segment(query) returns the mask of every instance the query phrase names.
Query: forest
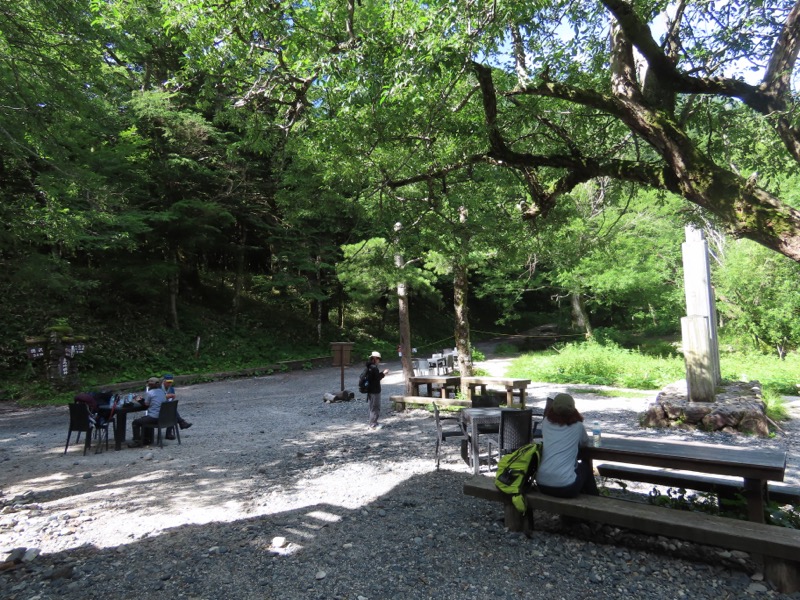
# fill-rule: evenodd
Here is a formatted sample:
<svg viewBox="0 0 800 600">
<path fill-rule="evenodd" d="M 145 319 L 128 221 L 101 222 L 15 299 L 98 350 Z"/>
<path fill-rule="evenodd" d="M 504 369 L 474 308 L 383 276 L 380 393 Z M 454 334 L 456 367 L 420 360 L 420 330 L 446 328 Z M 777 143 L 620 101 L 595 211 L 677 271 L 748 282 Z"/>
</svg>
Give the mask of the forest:
<svg viewBox="0 0 800 600">
<path fill-rule="evenodd" d="M 137 380 L 162 372 L 205 373 L 325 356 L 332 341 L 352 341 L 358 360 L 372 350 L 410 355 L 456 346 L 461 373 L 471 372 L 474 340 L 555 324 L 565 340 L 593 340 L 630 347 L 674 348 L 685 309 L 681 255 L 685 226 L 701 229 L 708 242 L 723 343 L 783 360 L 800 344 L 800 140 L 796 64 L 800 43 L 800 2 L 716 0 L 426 2 L 365 0 L 290 2 L 274 0 L 17 0 L 0 6 L 0 244 L 0 398 L 48 394 L 43 360 L 30 350 L 54 332 L 84 350 L 77 359 L 82 386 Z"/>
</svg>

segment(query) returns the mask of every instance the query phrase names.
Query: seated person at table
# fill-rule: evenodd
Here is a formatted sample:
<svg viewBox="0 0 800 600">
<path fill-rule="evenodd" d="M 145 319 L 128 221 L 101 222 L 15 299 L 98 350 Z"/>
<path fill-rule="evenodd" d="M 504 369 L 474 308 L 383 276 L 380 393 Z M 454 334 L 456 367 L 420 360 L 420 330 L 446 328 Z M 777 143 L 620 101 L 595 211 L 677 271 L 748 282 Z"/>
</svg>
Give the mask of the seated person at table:
<svg viewBox="0 0 800 600">
<path fill-rule="evenodd" d="M 175 400 L 176 396 L 174 385 L 174 376 L 171 374 L 164 374 L 162 380 L 162 388 L 165 392 L 166 397 L 166 401 L 170 401 Z M 187 421 L 178 414 L 176 415 L 180 430 L 187 429 L 192 426 L 192 423 Z M 175 439 L 174 427 L 169 427 L 166 432 L 166 439 L 171 440 Z"/>
<path fill-rule="evenodd" d="M 143 445 L 142 434 L 143 425 L 157 424 L 160 411 L 161 404 L 166 401 L 166 395 L 161 386 L 161 380 L 157 377 L 150 377 L 147 382 L 147 390 L 142 401 L 147 408 L 146 415 L 133 421 L 132 425 L 133 441 L 128 444 L 129 447 L 135 448 Z"/>
<path fill-rule="evenodd" d="M 558 393 L 545 411 L 542 427 L 542 437 L 543 441 L 542 458 L 535 477 L 538 489 L 545 494 L 565 498 L 572 498 L 581 493 L 592 495 L 599 495 L 594 477 L 591 459 L 578 460 L 579 447 L 588 445 L 589 439 L 583 424 L 583 416 L 576 410 L 574 400 L 569 394 Z"/>
</svg>

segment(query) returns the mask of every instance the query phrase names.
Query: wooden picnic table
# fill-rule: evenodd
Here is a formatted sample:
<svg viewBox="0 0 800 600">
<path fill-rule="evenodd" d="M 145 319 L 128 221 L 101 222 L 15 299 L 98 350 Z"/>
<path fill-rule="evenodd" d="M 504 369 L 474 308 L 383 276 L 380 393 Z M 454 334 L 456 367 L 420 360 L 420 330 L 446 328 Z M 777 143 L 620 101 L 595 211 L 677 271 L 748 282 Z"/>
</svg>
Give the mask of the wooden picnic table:
<svg viewBox="0 0 800 600">
<path fill-rule="evenodd" d="M 489 386 L 504 388 L 506 392 L 506 403 L 509 407 L 515 404 L 515 397 L 519 398 L 519 404 L 521 408 L 525 408 L 526 392 L 526 388 L 532 381 L 528 379 L 521 379 L 494 377 L 481 377 L 474 376 L 470 377 L 461 377 L 461 383 L 467 385 L 468 389 L 467 394 L 467 399 L 472 400 L 476 388 L 480 388 L 481 394 L 485 394 Z"/>
<path fill-rule="evenodd" d="M 424 376 L 413 376 L 408 378 L 411 385 L 412 392 L 411 396 L 421 396 L 425 395 L 429 397 L 433 397 L 433 385 L 441 386 L 441 398 L 447 398 L 448 390 L 450 389 L 454 390 L 460 386 L 460 376 L 432 375 L 426 375 Z M 427 386 L 427 394 L 420 394 L 420 386 Z"/>
<path fill-rule="evenodd" d="M 741 478 L 743 482 L 743 493 L 747 501 L 749 521 L 764 523 L 764 507 L 768 498 L 767 485 L 769 481 L 784 481 L 787 452 L 760 448 L 748 448 L 693 442 L 675 442 L 629 436 L 604 435 L 598 448 L 591 445 L 581 449 L 582 455 L 592 459 L 657 467 L 678 471 L 687 471 Z M 499 425 L 501 408 L 469 408 L 461 411 L 462 418 L 470 437 L 469 448 L 474 475 L 479 475 L 479 428 Z"/>
<path fill-rule="evenodd" d="M 588 446 L 581 450 L 592 459 L 659 467 L 676 470 L 740 477 L 744 484 L 744 493 L 748 506 L 748 518 L 752 521 L 763 523 L 768 481 L 783 481 L 786 467 L 786 452 L 759 448 L 748 448 L 692 442 L 675 442 L 625 436 L 612 436 L 603 434 L 600 447 Z"/>
</svg>

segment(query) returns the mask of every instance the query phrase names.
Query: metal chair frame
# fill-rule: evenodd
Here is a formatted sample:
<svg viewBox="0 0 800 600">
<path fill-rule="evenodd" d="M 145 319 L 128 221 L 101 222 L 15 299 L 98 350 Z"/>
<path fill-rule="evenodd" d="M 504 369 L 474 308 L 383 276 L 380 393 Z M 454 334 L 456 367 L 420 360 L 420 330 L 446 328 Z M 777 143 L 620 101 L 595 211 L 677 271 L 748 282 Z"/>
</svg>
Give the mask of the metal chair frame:
<svg viewBox="0 0 800 600">
<path fill-rule="evenodd" d="M 159 410 L 158 423 L 146 424 L 141 425 L 145 429 L 157 429 L 157 442 L 159 447 L 163 449 L 163 440 L 162 431 L 167 429 L 173 426 L 178 444 L 181 444 L 180 433 L 180 429 L 177 417 L 177 400 L 170 400 L 161 404 Z"/>
<path fill-rule="evenodd" d="M 70 443 L 72 432 L 77 432 L 75 443 L 79 443 L 81 433 L 86 433 L 83 453 L 85 457 L 87 451 L 91 446 L 92 434 L 95 433 L 98 443 L 94 453 L 100 452 L 102 448 L 103 437 L 105 438 L 106 450 L 108 450 L 108 429 L 113 420 L 102 422 L 98 422 L 99 415 L 91 413 L 86 403 L 76 402 L 69 405 L 70 423 L 69 421 L 68 435 L 65 447 L 64 454 L 66 454 Z"/>
<path fill-rule="evenodd" d="M 533 431 L 533 409 L 503 409 L 501 413 L 500 425 L 497 437 L 488 437 L 488 462 L 490 470 L 492 463 L 492 447 L 497 445 L 498 457 L 513 451 L 531 442 Z"/>
<path fill-rule="evenodd" d="M 437 471 L 440 466 L 440 450 L 441 444 L 449 438 L 456 437 L 465 439 L 466 435 L 460 419 L 455 416 L 441 416 L 439 408 L 434 401 L 433 407 L 436 429 L 435 461 Z M 450 420 L 455 421 L 459 424 L 459 429 L 444 429 L 441 422 Z"/>
</svg>

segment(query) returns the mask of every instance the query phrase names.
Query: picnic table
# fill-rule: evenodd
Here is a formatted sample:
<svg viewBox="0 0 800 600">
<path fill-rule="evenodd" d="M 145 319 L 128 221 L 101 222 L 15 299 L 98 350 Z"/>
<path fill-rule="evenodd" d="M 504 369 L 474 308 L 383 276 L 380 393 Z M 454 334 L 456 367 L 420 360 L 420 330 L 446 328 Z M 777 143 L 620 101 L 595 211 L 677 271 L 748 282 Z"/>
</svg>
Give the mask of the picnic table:
<svg viewBox="0 0 800 600">
<path fill-rule="evenodd" d="M 422 376 L 415 376 L 409 377 L 409 382 L 411 386 L 412 396 L 421 396 L 425 395 L 429 397 L 433 397 L 434 386 L 439 386 L 441 390 L 441 398 L 447 398 L 449 389 L 455 391 L 460 385 L 460 377 L 451 375 L 426 375 Z M 426 386 L 426 394 L 420 394 L 420 386 Z"/>
<path fill-rule="evenodd" d="M 743 492 L 748 504 L 748 518 L 752 521 L 764 523 L 764 506 L 767 500 L 767 481 L 783 481 L 786 467 L 786 452 L 759 448 L 748 448 L 692 442 L 675 442 L 625 436 L 603 435 L 600 447 L 588 446 L 581 451 L 594 460 L 602 460 L 665 468 L 673 470 L 698 472 L 736 477 L 743 479 Z"/>
<path fill-rule="evenodd" d="M 467 399 L 471 401 L 477 387 L 481 394 L 485 394 L 489 386 L 503 388 L 506 393 L 506 402 L 507 406 L 511 406 L 515 404 L 514 400 L 518 397 L 518 403 L 521 408 L 525 408 L 526 392 L 527 386 L 531 383 L 531 379 L 500 378 L 502 377 L 482 377 L 474 376 L 470 377 L 461 377 L 461 383 L 467 385 Z"/>
</svg>

